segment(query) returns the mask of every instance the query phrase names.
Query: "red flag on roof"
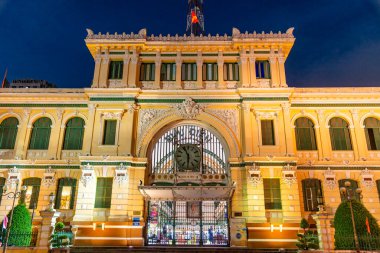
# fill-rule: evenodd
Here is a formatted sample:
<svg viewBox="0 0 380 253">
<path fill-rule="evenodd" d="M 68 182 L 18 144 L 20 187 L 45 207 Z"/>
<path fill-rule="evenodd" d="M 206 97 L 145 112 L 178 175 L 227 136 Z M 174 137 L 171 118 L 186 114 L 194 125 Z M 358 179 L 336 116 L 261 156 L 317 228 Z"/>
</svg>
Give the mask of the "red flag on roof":
<svg viewBox="0 0 380 253">
<path fill-rule="evenodd" d="M 194 10 L 191 12 L 192 20 L 193 25 L 195 23 L 199 23 L 198 16 L 197 18 L 196 14 Z"/>
<path fill-rule="evenodd" d="M 370 226 L 368 217 L 366 217 L 366 222 L 365 220 L 366 224 L 366 227 L 368 234 L 371 234 Z"/>
</svg>

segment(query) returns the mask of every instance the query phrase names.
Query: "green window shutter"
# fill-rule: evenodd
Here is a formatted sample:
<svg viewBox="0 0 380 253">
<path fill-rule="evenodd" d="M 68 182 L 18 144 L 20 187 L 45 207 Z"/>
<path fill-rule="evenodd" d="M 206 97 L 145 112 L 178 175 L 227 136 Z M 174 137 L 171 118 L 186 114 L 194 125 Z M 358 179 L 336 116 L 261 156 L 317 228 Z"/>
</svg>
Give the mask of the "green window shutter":
<svg viewBox="0 0 380 253">
<path fill-rule="evenodd" d="M 329 123 L 330 127 L 330 134 L 332 149 L 335 150 L 352 150 L 351 138 L 350 133 L 349 126 L 346 121 L 340 118 L 332 118 Z"/>
<path fill-rule="evenodd" d="M 13 117 L 12 117 L 5 119 L 0 125 L 0 149 L 14 149 L 18 130 L 18 126 L 19 122 L 17 118 Z"/>
<path fill-rule="evenodd" d="M 33 207 L 37 208 L 37 206 L 39 195 L 40 190 L 41 180 L 40 178 L 26 178 L 28 179 L 24 179 L 23 184 L 25 186 L 32 186 L 32 193 L 30 199 L 29 209 L 33 209 Z M 25 191 L 24 193 L 24 200 L 25 198 Z"/>
<path fill-rule="evenodd" d="M 52 123 L 50 119 L 46 117 L 37 120 L 33 125 L 30 142 L 29 143 L 29 149 L 34 150 L 47 150 L 49 146 L 50 137 L 51 131 L 51 127 Z"/>
<path fill-rule="evenodd" d="M 56 193 L 55 204 L 55 209 L 60 209 L 61 205 L 60 207 L 61 202 L 62 190 L 64 185 L 64 181 L 61 179 L 59 179 L 58 185 Z"/>
<path fill-rule="evenodd" d="M 95 204 L 94 208 L 111 208 L 112 190 L 113 178 L 97 178 L 96 194 L 95 199 Z"/>
<path fill-rule="evenodd" d="M 295 128 L 296 140 L 297 150 L 317 150 L 316 140 L 315 135 L 314 126 L 313 122 L 309 119 L 304 117 L 297 119 L 295 123 Z"/>
<path fill-rule="evenodd" d="M 281 210 L 282 208 L 281 196 L 280 181 L 279 179 L 268 178 L 264 178 L 263 180 L 264 190 L 264 195 L 265 209 L 270 210 Z"/>
<path fill-rule="evenodd" d="M 115 145 L 116 131 L 117 120 L 105 120 L 104 123 L 104 130 L 103 141 L 103 145 Z"/>
<path fill-rule="evenodd" d="M 3 193 L 3 191 L 6 181 L 6 179 L 1 177 L 0 180 L 0 192 Z M 0 198 L 0 204 L 1 206 L 2 196 L 3 196 L 1 193 Z"/>
<path fill-rule="evenodd" d="M 262 145 L 275 145 L 274 131 L 273 120 L 261 120 L 261 127 L 262 141 Z"/>
<path fill-rule="evenodd" d="M 84 129 L 85 121 L 81 118 L 77 117 L 69 120 L 66 125 L 64 140 L 63 150 L 81 150 L 83 145 Z"/>
<path fill-rule="evenodd" d="M 377 180 L 376 182 L 378 194 L 379 199 L 380 201 L 380 180 Z"/>
<path fill-rule="evenodd" d="M 109 73 L 108 78 L 111 79 L 122 79 L 123 75 L 123 68 L 124 62 L 122 61 L 112 61 L 110 62 Z"/>
</svg>

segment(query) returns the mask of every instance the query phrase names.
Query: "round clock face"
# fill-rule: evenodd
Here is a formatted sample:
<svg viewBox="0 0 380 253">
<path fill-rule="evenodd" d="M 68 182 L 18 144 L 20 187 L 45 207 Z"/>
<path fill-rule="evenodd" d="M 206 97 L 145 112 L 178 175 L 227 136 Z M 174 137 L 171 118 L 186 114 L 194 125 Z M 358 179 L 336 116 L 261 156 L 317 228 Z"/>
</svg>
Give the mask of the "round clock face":
<svg viewBox="0 0 380 253">
<path fill-rule="evenodd" d="M 197 171 L 200 169 L 199 167 L 201 159 L 201 152 L 199 148 L 195 145 L 191 144 L 187 144 L 183 145 L 180 145 L 177 149 L 175 153 L 175 159 L 177 163 L 180 170 L 186 170 Z"/>
</svg>

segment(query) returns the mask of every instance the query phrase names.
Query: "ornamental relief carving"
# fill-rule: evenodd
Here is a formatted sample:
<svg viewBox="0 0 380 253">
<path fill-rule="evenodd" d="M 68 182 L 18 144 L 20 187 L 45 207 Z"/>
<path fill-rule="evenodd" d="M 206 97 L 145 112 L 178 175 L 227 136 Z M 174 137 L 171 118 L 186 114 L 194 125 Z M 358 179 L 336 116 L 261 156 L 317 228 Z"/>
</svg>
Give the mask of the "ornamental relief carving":
<svg viewBox="0 0 380 253">
<path fill-rule="evenodd" d="M 218 118 L 223 121 L 226 125 L 236 133 L 239 131 L 238 120 L 238 110 L 236 109 L 208 109 L 207 112 L 212 115 Z"/>
<path fill-rule="evenodd" d="M 205 109 L 205 107 L 201 105 L 196 103 L 192 98 L 186 98 L 184 102 L 176 105 L 173 108 L 178 116 L 179 116 L 185 119 L 194 119 L 202 113 Z"/>
</svg>

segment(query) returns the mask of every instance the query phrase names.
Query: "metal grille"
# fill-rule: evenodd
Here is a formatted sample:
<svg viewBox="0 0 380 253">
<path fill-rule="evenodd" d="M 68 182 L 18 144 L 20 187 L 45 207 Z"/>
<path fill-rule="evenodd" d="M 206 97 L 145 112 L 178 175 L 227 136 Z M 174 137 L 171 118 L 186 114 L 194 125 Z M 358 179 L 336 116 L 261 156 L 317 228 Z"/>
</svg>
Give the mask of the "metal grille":
<svg viewBox="0 0 380 253">
<path fill-rule="evenodd" d="M 176 164 L 174 157 L 175 152 L 178 147 L 183 144 L 193 144 L 198 146 L 202 153 L 202 165 L 199 171 L 204 174 L 227 174 L 227 167 L 225 150 L 219 139 L 209 131 L 198 126 L 186 125 L 182 125 L 174 128 L 165 133 L 156 143 L 153 148 L 151 158 L 151 172 L 155 174 L 172 174 L 179 170 L 178 166 Z"/>
<path fill-rule="evenodd" d="M 228 210 L 226 201 L 206 201 L 200 202 L 194 201 L 190 202 L 180 201 L 161 201 L 153 202 L 149 202 L 149 213 L 147 231 L 147 241 L 148 245 L 175 245 L 192 246 L 197 245 L 228 246 Z"/>
</svg>

